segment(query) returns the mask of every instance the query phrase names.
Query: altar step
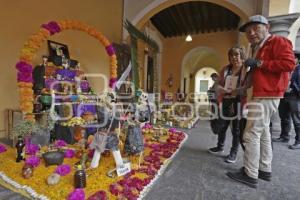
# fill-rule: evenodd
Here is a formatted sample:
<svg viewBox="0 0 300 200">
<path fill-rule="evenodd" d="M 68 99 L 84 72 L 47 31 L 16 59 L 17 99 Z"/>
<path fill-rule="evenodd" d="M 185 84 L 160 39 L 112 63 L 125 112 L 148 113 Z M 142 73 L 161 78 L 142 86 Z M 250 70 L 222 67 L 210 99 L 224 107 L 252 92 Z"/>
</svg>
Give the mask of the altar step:
<svg viewBox="0 0 300 200">
<path fill-rule="evenodd" d="M 20 194 L 15 193 L 12 191 L 5 188 L 1 186 L 0 187 L 0 199 L 2 200 L 6 199 L 4 200 L 27 200 L 27 198 L 24 198 L 26 197 L 20 195 Z"/>
</svg>

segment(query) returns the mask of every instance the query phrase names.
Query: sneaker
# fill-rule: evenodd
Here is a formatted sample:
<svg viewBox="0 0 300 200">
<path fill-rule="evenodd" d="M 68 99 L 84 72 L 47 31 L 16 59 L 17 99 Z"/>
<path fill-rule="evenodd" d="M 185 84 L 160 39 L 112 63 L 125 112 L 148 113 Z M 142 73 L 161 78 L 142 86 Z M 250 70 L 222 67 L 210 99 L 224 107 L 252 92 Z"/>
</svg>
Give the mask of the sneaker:
<svg viewBox="0 0 300 200">
<path fill-rule="evenodd" d="M 220 154 L 224 152 L 223 148 L 217 147 L 212 148 L 208 149 L 208 152 L 214 154 Z"/>
<path fill-rule="evenodd" d="M 237 158 L 236 154 L 230 154 L 225 158 L 225 162 L 230 163 L 235 163 L 237 159 Z"/>
<path fill-rule="evenodd" d="M 271 181 L 271 176 L 272 178 L 271 172 L 266 172 L 259 170 L 258 169 L 259 174 L 258 172 L 258 178 L 266 181 Z"/>
<path fill-rule="evenodd" d="M 278 138 L 273 138 L 272 141 L 275 142 L 281 142 L 285 143 L 289 142 L 289 139 L 284 138 L 280 137 Z"/>
<path fill-rule="evenodd" d="M 257 188 L 257 181 L 258 183 L 257 179 L 250 177 L 243 171 L 245 170 L 234 173 L 232 172 L 227 172 L 226 175 L 230 178 L 234 180 L 245 184 L 249 186 L 249 187 L 256 188 Z"/>
<path fill-rule="evenodd" d="M 299 149 L 300 149 L 300 143 L 296 143 L 294 144 L 289 146 L 289 148 L 294 150 Z"/>
</svg>

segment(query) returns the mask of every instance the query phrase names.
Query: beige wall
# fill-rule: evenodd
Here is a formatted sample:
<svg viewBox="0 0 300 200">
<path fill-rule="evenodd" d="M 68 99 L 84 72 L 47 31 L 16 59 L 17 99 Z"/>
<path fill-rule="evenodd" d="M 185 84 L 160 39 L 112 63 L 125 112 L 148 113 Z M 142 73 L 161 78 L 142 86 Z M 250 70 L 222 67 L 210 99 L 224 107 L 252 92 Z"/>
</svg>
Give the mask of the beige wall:
<svg viewBox="0 0 300 200">
<path fill-rule="evenodd" d="M 193 42 L 185 42 L 185 38 L 183 37 L 168 38 L 163 41 L 164 49 L 162 53 L 162 80 L 161 89 L 167 91 L 172 92 L 176 92 L 180 85 L 181 71 L 182 62 L 185 55 L 191 50 L 197 47 L 208 47 L 214 49 L 220 56 L 219 62 L 222 65 L 219 68 L 228 63 L 227 54 L 228 49 L 237 43 L 238 33 L 237 31 L 230 31 L 226 32 L 210 33 L 198 35 L 193 36 Z M 174 81 L 173 87 L 169 90 L 165 84 L 168 77 L 170 73 L 173 73 Z M 193 72 L 194 74 L 197 70 Z"/>
<path fill-rule="evenodd" d="M 4 135 L 4 110 L 7 108 L 18 108 L 18 97 L 15 64 L 18 61 L 19 53 L 25 41 L 33 34 L 39 30 L 40 25 L 51 20 L 72 19 L 79 20 L 93 26 L 104 34 L 110 41 L 121 42 L 122 26 L 122 12 L 123 0 L 117 0 L 104 1 L 100 0 L 89 0 L 85 1 L 79 0 L 46 0 L 42 1 L 38 0 L 9 0 L 3 1 L 0 10 L 0 24 L 1 28 L 0 41 L 0 52 L 1 56 L 0 65 L 1 69 L 0 78 L 0 92 L 1 96 L 0 103 L 0 136 Z M 95 39 L 82 32 L 68 30 L 50 38 L 52 40 L 60 42 L 68 45 L 72 57 L 79 60 L 83 67 L 88 72 L 99 73 L 103 72 L 108 75 L 109 61 L 102 45 Z M 46 53 L 46 43 L 40 48 L 39 55 Z M 104 84 L 100 81 L 93 81 L 93 84 L 99 88 Z M 40 56 L 38 56 L 35 61 L 36 64 L 40 62 Z"/>
<path fill-rule="evenodd" d="M 289 10 L 290 0 L 270 0 L 269 5 L 269 16 L 273 16 L 287 14 L 289 13 Z"/>
</svg>

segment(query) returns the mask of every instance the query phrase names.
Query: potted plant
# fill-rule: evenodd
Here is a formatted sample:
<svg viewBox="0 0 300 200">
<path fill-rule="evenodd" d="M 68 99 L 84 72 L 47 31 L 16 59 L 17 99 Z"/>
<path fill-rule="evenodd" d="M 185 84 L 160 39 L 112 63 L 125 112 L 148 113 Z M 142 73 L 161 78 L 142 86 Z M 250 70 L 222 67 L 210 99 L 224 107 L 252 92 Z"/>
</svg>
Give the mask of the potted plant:
<svg viewBox="0 0 300 200">
<path fill-rule="evenodd" d="M 50 116 L 48 112 L 43 112 L 45 113 L 41 113 L 38 117 L 36 117 L 37 122 L 34 127 L 32 131 L 31 143 L 41 145 L 41 146 L 48 145 L 50 140 L 50 131 L 54 128 L 55 120 Z"/>
<path fill-rule="evenodd" d="M 32 132 L 35 127 L 35 123 L 33 121 L 23 120 L 16 124 L 16 125 L 13 129 L 14 136 L 13 139 L 13 146 L 15 146 L 15 142 L 17 137 L 22 137 L 24 139 L 29 138 L 29 137 L 32 133 Z"/>
</svg>

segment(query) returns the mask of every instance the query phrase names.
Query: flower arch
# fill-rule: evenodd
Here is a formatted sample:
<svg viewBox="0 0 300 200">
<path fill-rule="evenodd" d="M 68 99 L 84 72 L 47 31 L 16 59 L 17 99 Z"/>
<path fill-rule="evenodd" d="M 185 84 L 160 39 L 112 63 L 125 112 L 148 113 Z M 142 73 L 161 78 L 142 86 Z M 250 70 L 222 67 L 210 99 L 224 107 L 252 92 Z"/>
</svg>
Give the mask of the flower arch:
<svg viewBox="0 0 300 200">
<path fill-rule="evenodd" d="M 32 75 L 33 67 L 32 62 L 38 50 L 41 46 L 49 37 L 53 35 L 61 32 L 64 30 L 77 30 L 85 32 L 91 36 L 97 39 L 105 48 L 107 53 L 110 58 L 110 77 L 109 86 L 112 87 L 117 78 L 117 60 L 116 55 L 114 49 L 112 45 L 109 41 L 102 33 L 98 31 L 93 27 L 76 20 L 62 20 L 60 21 L 51 21 L 45 24 L 42 24 L 40 30 L 36 33 L 31 36 L 25 43 L 21 51 L 21 54 L 19 60 L 16 65 L 17 73 L 18 89 L 19 87 L 20 105 L 21 111 L 25 114 L 24 118 L 27 120 L 34 120 L 33 109 L 34 96 L 32 79 Z"/>
</svg>

